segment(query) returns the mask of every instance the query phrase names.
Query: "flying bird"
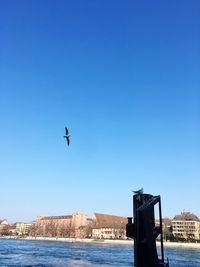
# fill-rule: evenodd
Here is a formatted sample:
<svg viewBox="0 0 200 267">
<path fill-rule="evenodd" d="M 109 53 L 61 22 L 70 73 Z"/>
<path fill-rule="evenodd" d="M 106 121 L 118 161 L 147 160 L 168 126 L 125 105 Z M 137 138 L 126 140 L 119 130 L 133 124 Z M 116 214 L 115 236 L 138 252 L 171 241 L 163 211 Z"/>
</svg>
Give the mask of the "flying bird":
<svg viewBox="0 0 200 267">
<path fill-rule="evenodd" d="M 69 136 L 70 138 L 69 132 L 66 126 L 65 128 L 65 132 L 66 132 L 64 136 L 62 137 L 66 138 L 66 140 L 69 147 L 70 141 Z"/>
</svg>

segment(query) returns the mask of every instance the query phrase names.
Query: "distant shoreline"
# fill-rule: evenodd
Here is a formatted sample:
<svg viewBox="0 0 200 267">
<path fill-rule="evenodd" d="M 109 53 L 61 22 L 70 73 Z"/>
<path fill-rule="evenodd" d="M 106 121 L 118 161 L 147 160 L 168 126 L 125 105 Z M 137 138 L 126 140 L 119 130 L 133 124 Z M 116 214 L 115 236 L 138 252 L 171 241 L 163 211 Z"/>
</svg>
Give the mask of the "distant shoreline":
<svg viewBox="0 0 200 267">
<path fill-rule="evenodd" d="M 193 243 L 189 242 L 191 243 L 183 242 L 170 242 L 164 241 L 166 242 L 163 242 L 164 247 L 175 247 L 190 248 L 196 248 L 200 249 L 200 243 Z"/>
<path fill-rule="evenodd" d="M 81 243 L 100 243 L 117 244 L 133 244 L 133 240 L 123 240 L 105 239 L 101 239 L 83 238 L 65 238 L 47 237 L 25 237 L 27 238 L 23 238 L 23 240 L 30 240 L 47 241 L 52 241 L 63 242 L 76 243 L 74 242 Z"/>
<path fill-rule="evenodd" d="M 65 242 L 73 243 L 77 242 L 82 243 L 91 243 L 110 244 L 133 245 L 133 240 L 120 240 L 104 239 L 100 239 L 80 238 L 66 238 L 46 237 L 30 237 L 20 238 L 14 237 L 10 236 L 12 237 L 4 237 L 4 239 L 16 239 L 20 240 L 45 241 Z M 164 247 L 173 247 L 192 248 L 196 248 L 200 249 L 200 243 L 193 243 L 173 242 L 169 242 L 163 241 Z M 158 242 L 158 246 L 160 244 L 159 240 Z"/>
</svg>

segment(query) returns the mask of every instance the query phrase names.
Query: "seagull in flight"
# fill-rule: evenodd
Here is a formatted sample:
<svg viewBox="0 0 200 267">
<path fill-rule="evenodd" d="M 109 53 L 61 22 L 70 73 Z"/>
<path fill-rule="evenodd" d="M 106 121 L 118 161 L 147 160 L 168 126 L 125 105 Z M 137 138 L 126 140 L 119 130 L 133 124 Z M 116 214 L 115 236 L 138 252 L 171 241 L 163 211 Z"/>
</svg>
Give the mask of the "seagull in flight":
<svg viewBox="0 0 200 267">
<path fill-rule="evenodd" d="M 65 132 L 66 132 L 64 136 L 62 137 L 66 138 L 66 140 L 69 147 L 70 141 L 69 136 L 70 138 L 69 132 L 66 126 L 65 128 Z"/>
</svg>

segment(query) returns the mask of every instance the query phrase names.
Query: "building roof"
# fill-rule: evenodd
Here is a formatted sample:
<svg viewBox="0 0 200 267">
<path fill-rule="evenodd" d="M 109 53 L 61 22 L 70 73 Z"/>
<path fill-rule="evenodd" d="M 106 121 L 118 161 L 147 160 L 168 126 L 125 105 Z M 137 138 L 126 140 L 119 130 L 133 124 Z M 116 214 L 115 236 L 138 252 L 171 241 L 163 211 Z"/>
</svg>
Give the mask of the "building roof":
<svg viewBox="0 0 200 267">
<path fill-rule="evenodd" d="M 0 226 L 1 224 L 4 225 L 8 225 L 8 223 L 6 219 L 0 219 Z"/>
<path fill-rule="evenodd" d="M 199 219 L 195 214 L 188 212 L 183 212 L 179 215 L 176 215 L 173 220 L 180 220 L 195 221 L 199 221 Z"/>
<path fill-rule="evenodd" d="M 45 216 L 40 218 L 40 220 L 51 220 L 66 219 L 71 219 L 72 217 L 72 215 L 64 215 L 62 216 Z"/>
<path fill-rule="evenodd" d="M 94 213 L 93 220 L 93 226 L 97 228 L 124 228 L 127 223 L 127 219 L 128 218 L 119 216 L 103 214 L 98 213 Z"/>
</svg>

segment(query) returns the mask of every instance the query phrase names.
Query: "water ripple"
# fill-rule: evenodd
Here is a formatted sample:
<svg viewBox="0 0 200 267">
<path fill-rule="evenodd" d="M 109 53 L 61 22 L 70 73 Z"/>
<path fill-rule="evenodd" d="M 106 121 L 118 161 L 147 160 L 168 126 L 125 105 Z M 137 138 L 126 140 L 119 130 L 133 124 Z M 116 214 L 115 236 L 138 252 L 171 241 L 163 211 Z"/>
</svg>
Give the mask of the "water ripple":
<svg viewBox="0 0 200 267">
<path fill-rule="evenodd" d="M 12 267 L 81 267 L 89 267 L 93 266 L 98 267 L 115 267 L 119 266 L 128 267 L 133 266 L 133 249 L 131 245 L 117 245 L 94 243 L 68 243 L 60 242 L 38 241 L 16 240 L 0 240 L 0 266 L 5 267 L 9 266 Z M 165 256 L 169 258 L 170 263 L 170 267 L 195 267 L 200 266 L 200 251 L 196 249 L 170 248 L 165 248 Z"/>
</svg>

